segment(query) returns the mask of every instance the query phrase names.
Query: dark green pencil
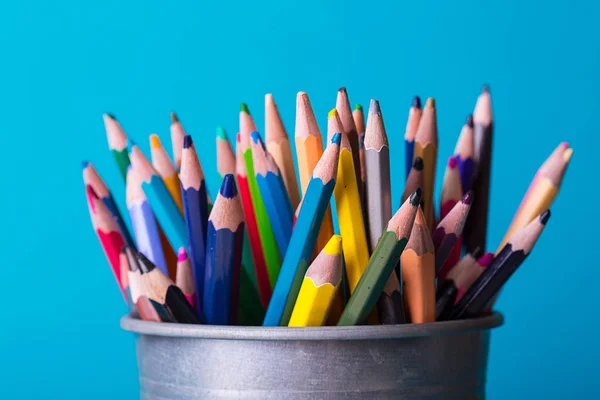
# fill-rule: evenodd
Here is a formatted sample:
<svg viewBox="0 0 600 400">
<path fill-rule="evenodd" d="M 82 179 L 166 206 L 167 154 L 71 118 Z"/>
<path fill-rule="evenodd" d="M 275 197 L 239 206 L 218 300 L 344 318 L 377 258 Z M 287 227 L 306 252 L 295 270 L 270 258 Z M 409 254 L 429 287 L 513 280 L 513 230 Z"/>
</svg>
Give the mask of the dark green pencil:
<svg viewBox="0 0 600 400">
<path fill-rule="evenodd" d="M 398 261 L 408 241 L 412 228 L 422 193 L 419 187 L 411 195 L 390 220 L 385 231 L 381 237 L 358 284 L 351 296 L 341 316 L 337 325 L 342 326 L 358 325 L 366 319 L 378 300 L 387 281 Z"/>
</svg>

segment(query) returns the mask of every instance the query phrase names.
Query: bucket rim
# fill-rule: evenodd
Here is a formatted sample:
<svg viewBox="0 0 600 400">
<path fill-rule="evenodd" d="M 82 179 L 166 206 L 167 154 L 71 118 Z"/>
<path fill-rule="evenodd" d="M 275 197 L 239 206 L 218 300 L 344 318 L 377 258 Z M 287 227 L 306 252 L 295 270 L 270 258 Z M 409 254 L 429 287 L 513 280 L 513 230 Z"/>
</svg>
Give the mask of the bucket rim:
<svg viewBox="0 0 600 400">
<path fill-rule="evenodd" d="M 123 316 L 120 321 L 120 325 L 123 330 L 143 335 L 179 338 L 190 338 L 222 340 L 300 341 L 355 340 L 392 339 L 445 335 L 490 330 L 503 324 L 504 318 L 500 312 L 494 312 L 488 316 L 472 319 L 416 324 L 387 325 L 350 326 L 338 327 L 334 326 L 312 327 L 293 327 L 231 326 L 197 325 L 144 321 L 130 315 Z"/>
</svg>

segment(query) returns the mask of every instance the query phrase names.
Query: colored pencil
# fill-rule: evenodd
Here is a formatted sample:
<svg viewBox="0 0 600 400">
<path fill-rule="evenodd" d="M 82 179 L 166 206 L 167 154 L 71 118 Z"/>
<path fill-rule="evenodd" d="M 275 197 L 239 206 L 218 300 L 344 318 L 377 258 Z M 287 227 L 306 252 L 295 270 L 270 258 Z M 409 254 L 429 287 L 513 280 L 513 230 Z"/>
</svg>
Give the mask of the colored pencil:
<svg viewBox="0 0 600 400">
<path fill-rule="evenodd" d="M 182 196 L 181 192 L 180 183 L 177 170 L 168 155 L 157 134 L 150 134 L 150 140 L 152 164 L 155 170 L 163 181 L 166 187 L 181 213 L 183 214 Z"/>
<path fill-rule="evenodd" d="M 120 274 L 123 291 L 126 295 L 126 299 L 128 307 L 131 313 L 136 310 L 136 307 L 132 300 L 129 279 L 128 275 L 129 271 L 129 263 L 127 258 L 127 254 L 125 250 L 127 246 L 124 246 L 121 250 L 119 257 Z"/>
<path fill-rule="evenodd" d="M 184 136 L 186 136 L 185 130 L 176 113 L 172 111 L 170 115 L 171 119 L 170 131 L 173 155 L 175 166 L 179 169 L 181 166 L 181 161 L 183 146 Z"/>
<path fill-rule="evenodd" d="M 419 125 L 422 114 L 421 101 L 419 96 L 413 96 L 412 104 L 409 110 L 408 118 L 406 126 L 404 139 L 405 143 L 405 178 L 408 178 L 410 172 L 412 167 L 414 156 L 414 146 L 415 138 Z"/>
<path fill-rule="evenodd" d="M 126 189 L 126 202 L 138 246 L 137 250 L 142 253 L 152 261 L 164 274 L 169 275 L 169 272 L 160 235 L 160 229 L 142 188 L 142 182 L 137 173 L 134 169 L 130 167 L 127 174 Z"/>
<path fill-rule="evenodd" d="M 142 181 L 142 188 L 158 222 L 164 231 L 167 238 L 173 249 L 179 248 L 187 243 L 187 239 L 185 223 L 181 213 L 161 178 L 141 151 L 135 144 L 131 144 L 130 153 L 130 158 L 132 166 Z"/>
<path fill-rule="evenodd" d="M 244 211 L 245 221 L 249 241 L 251 246 L 257 286 L 263 306 L 266 308 L 269 302 L 271 296 L 272 290 L 268 275 L 264 252 L 260 239 L 256 218 L 249 189 L 247 174 L 244 158 L 239 143 L 240 134 L 237 135 L 236 158 L 236 177 L 239 193 Z"/>
<path fill-rule="evenodd" d="M 334 195 L 338 217 L 339 226 L 344 254 L 345 268 L 350 292 L 353 292 L 367 266 L 369 258 L 369 254 L 362 214 L 356 211 L 361 207 L 358 189 L 356 185 L 355 173 L 350 144 L 346 134 L 341 132 L 340 149 Z M 342 127 L 337 111 L 335 108 L 329 112 L 328 123 L 328 138 L 332 138 Z"/>
<path fill-rule="evenodd" d="M 174 322 L 180 323 L 197 324 L 204 322 L 204 318 L 199 317 L 187 300 L 183 293 L 168 276 L 164 274 L 147 258 L 142 253 L 138 253 L 137 258 L 138 264 L 142 273 L 142 280 L 144 281 L 147 293 L 149 299 L 161 305 L 168 310 Z"/>
<path fill-rule="evenodd" d="M 477 280 L 474 282 L 454 308 L 450 314 L 449 319 L 460 319 L 479 315 L 484 309 L 488 303 L 529 255 L 533 248 L 550 217 L 550 210 L 546 210 L 542 214 L 516 233 L 508 242 L 502 250 L 494 259 Z"/>
<path fill-rule="evenodd" d="M 392 216 L 390 166 L 388 138 L 387 137 L 383 120 L 378 101 L 372 98 L 368 115 L 365 137 L 366 191 L 366 199 L 369 227 L 369 238 L 370 248 L 374 249 L 385 229 L 386 225 Z"/>
<path fill-rule="evenodd" d="M 458 294 L 458 290 L 455 285 L 451 284 L 447 284 L 440 287 L 436 298 L 435 313 L 435 321 L 442 321 L 447 320 L 449 316 L 452 311 L 454 305 Z"/>
<path fill-rule="evenodd" d="M 540 168 L 533 180 L 506 234 L 497 251 L 498 253 L 504 246 L 510 237 L 525 226 L 544 210 L 551 206 L 559 191 L 567 167 L 572 156 L 573 150 L 569 148 L 565 148 L 566 143 L 561 143 Z"/>
<path fill-rule="evenodd" d="M 460 177 L 462 191 L 466 192 L 472 189 L 472 182 L 475 170 L 474 150 L 473 131 L 473 119 L 472 115 L 469 115 L 465 124 L 462 128 L 461 132 L 454 151 L 454 157 L 455 155 Z"/>
<path fill-rule="evenodd" d="M 306 272 L 288 324 L 291 327 L 316 326 L 322 326 L 325 322 L 339 286 L 342 279 L 342 237 L 334 234 L 328 243 L 312 263 Z"/>
<path fill-rule="evenodd" d="M 433 233 L 432 238 L 435 248 L 435 268 L 438 279 L 444 280 L 445 276 L 441 276 L 442 267 L 448 258 L 455 244 L 462 233 L 463 229 L 473 201 L 473 197 L 472 192 L 468 192 L 462 198 L 440 222 Z"/>
<path fill-rule="evenodd" d="M 368 231 L 368 216 L 366 210 L 366 199 L 365 194 L 366 190 L 365 186 L 366 176 L 366 171 L 364 151 L 365 127 L 365 123 L 363 109 L 362 105 L 356 104 L 353 112 L 353 116 L 359 137 L 358 141 L 359 157 L 361 171 L 354 171 L 359 175 L 361 184 L 361 190 L 358 192 L 361 197 L 361 204 L 364 223 L 365 221 L 365 230 Z"/>
<path fill-rule="evenodd" d="M 305 195 L 309 183 L 312 179 L 312 174 L 323 153 L 323 148 L 322 137 L 312 109 L 310 101 L 307 94 L 303 92 L 298 92 L 296 102 L 296 110 L 295 133 L 296 152 L 298 163 L 298 168 L 302 190 L 302 194 Z M 327 243 L 334 233 L 332 215 L 330 207 L 327 207 L 316 243 L 314 254 L 316 256 Z"/>
<path fill-rule="evenodd" d="M 184 210 L 185 224 L 187 235 L 184 247 L 188 248 L 191 261 L 194 280 L 196 310 L 201 313 L 203 305 L 206 251 L 207 230 L 209 214 L 207 200 L 206 185 L 203 171 L 190 135 L 185 135 L 182 153 L 180 177 Z"/>
<path fill-rule="evenodd" d="M 417 211 L 408 242 L 401 256 L 401 266 L 404 294 L 408 319 L 413 323 L 435 322 L 435 307 L 436 303 L 435 286 L 435 265 L 434 246 L 432 241 L 430 232 L 422 211 L 420 207 Z"/>
<path fill-rule="evenodd" d="M 486 248 L 486 242 L 490 186 L 492 156 L 493 122 L 491 99 L 488 86 L 484 86 L 482 92 L 478 98 L 473 115 L 473 132 L 474 156 L 477 171 L 472 184 L 474 195 L 476 200 L 466 224 L 464 236 L 464 244 L 467 251 L 471 251 L 478 247 L 484 249 Z"/>
<path fill-rule="evenodd" d="M 423 171 L 424 166 L 423 161 L 421 157 L 416 157 L 413 162 L 411 170 L 406 181 L 404 190 L 401 199 L 401 204 L 418 188 L 422 188 L 424 184 L 424 180 Z M 424 198 L 421 201 L 421 207 L 424 208 Z"/>
<path fill-rule="evenodd" d="M 402 292 L 401 290 L 399 281 L 396 272 L 392 272 L 384 287 L 377 304 L 378 316 L 381 323 L 385 325 L 402 324 L 406 322 L 406 317 L 404 308 Z"/>
<path fill-rule="evenodd" d="M 471 264 L 463 271 L 456 277 L 455 282 L 458 288 L 458 293 L 456 301 L 457 302 L 463 297 L 466 292 L 492 262 L 494 257 L 493 253 L 490 252 L 485 254 L 478 258 L 476 262 Z"/>
<path fill-rule="evenodd" d="M 263 326 L 287 326 L 305 273 L 308 266 L 309 259 L 317 238 L 323 219 L 334 189 L 337 172 L 341 137 L 341 133 L 334 136 L 313 171 L 313 176 L 305 193 L 300 210 L 282 266 L 280 275 L 274 288 L 272 297 L 267 309 Z"/>
<path fill-rule="evenodd" d="M 115 117 L 115 116 L 105 112 L 103 115 L 104 124 L 107 136 L 109 148 L 113 155 L 123 179 L 125 181 L 128 166 L 131 164 L 127 150 L 127 141 L 128 139 L 122 127 Z"/>
<path fill-rule="evenodd" d="M 338 323 L 338 326 L 356 325 L 363 322 L 376 304 L 388 279 L 399 259 L 408 241 L 422 193 L 421 189 L 417 189 L 399 209 L 389 222 L 386 231 L 382 236 L 369 261 L 368 266 L 351 296 Z"/>
<path fill-rule="evenodd" d="M 124 290 L 120 274 L 120 255 L 121 249 L 125 244 L 124 238 L 116 221 L 106 205 L 93 190 L 92 186 L 87 185 L 85 186 L 89 212 L 93 228 L 97 235 L 104 252 L 115 277 L 124 299 L 127 303 L 127 296 Z"/>
<path fill-rule="evenodd" d="M 463 192 L 461 186 L 461 179 L 458 167 L 457 158 L 453 156 L 448 159 L 445 171 L 440 204 L 440 220 L 443 220 L 446 216 L 463 197 Z M 448 272 L 458 261 L 460 259 L 462 243 L 462 236 L 459 236 L 456 241 L 445 262 L 442 266 L 438 275 L 444 277 L 445 277 Z"/>
<path fill-rule="evenodd" d="M 270 286 L 274 287 L 276 281 L 278 276 L 281 264 L 281 257 L 273 229 L 262 194 L 258 186 L 252 158 L 252 151 L 250 147 L 251 139 L 249 134 L 243 134 L 240 128 L 240 140 L 238 144 L 244 160 L 247 173 L 247 180 L 253 207 L 255 213 L 260 241 L 265 259 Z M 245 115 L 250 116 L 242 111 L 239 115 Z M 240 126 L 242 126 L 242 116 L 240 119 Z"/>
<path fill-rule="evenodd" d="M 221 187 L 208 221 L 206 264 L 203 309 L 208 324 L 215 325 L 236 325 L 238 321 L 239 282 L 243 244 L 244 222 L 242 205 L 238 195 L 234 176 L 230 174 L 224 177 Z"/>
<path fill-rule="evenodd" d="M 90 185 L 96 193 L 105 204 L 111 213 L 115 218 L 124 237 L 125 241 L 128 246 L 133 246 L 135 245 L 128 228 L 112 195 L 108 187 L 102 179 L 94 167 L 90 162 L 84 161 L 83 164 L 83 179 L 85 185 Z"/>
<path fill-rule="evenodd" d="M 434 195 L 438 141 L 437 121 L 435 103 L 434 98 L 428 98 L 423 111 L 415 137 L 414 144 L 414 157 L 422 157 L 424 166 L 423 171 L 424 182 L 423 195 L 425 200 L 424 207 L 424 215 L 429 226 L 431 227 L 435 226 L 435 215 L 433 199 Z"/>
<path fill-rule="evenodd" d="M 178 259 L 176 277 L 175 283 L 180 289 L 192 307 L 195 308 L 195 296 L 195 283 L 191 261 L 184 247 L 178 249 Z"/>
<path fill-rule="evenodd" d="M 295 209 L 300 201 L 300 197 L 292 153 L 289 139 L 272 94 L 265 95 L 265 140 L 268 153 L 272 155 L 280 171 L 291 202 L 291 206 Z"/>
<path fill-rule="evenodd" d="M 293 216 L 294 212 L 285 186 L 279 169 L 275 161 L 267 151 L 263 141 L 258 132 L 254 131 L 251 135 L 251 140 L 250 145 L 252 153 L 252 160 L 255 172 L 255 176 L 275 238 L 279 252 L 282 255 L 286 253 L 293 226 Z"/>
<path fill-rule="evenodd" d="M 436 308 L 444 308 L 444 311 L 442 315 L 446 316 L 456 302 L 460 290 L 461 292 L 461 298 L 464 293 L 464 287 L 460 276 L 466 271 L 472 271 L 477 262 L 477 260 L 483 253 L 482 249 L 477 249 L 472 253 L 468 253 L 458 261 L 458 262 L 448 273 L 445 278 L 438 286 L 436 294 Z M 453 297 L 450 304 L 446 304 L 450 301 L 450 296 L 451 292 Z"/>
<path fill-rule="evenodd" d="M 128 275 L 128 279 L 130 283 L 130 288 L 133 304 L 134 302 L 139 317 L 143 320 L 155 322 L 171 322 L 172 318 L 169 312 L 161 305 L 149 299 L 147 293 L 146 285 L 142 277 L 141 269 L 139 267 L 135 253 L 133 249 L 127 247 L 125 250 L 127 256 L 129 269 Z"/>
<path fill-rule="evenodd" d="M 217 127 L 216 142 L 217 166 L 217 170 L 220 176 L 222 177 L 228 174 L 235 174 L 235 155 L 232 147 L 229 141 L 228 137 L 224 128 L 220 126 Z"/>
<path fill-rule="evenodd" d="M 358 142 L 358 138 L 359 134 L 356 128 L 346 88 L 343 87 L 338 90 L 336 102 L 336 108 L 343 126 L 344 132 L 348 137 L 352 152 L 354 168 L 355 171 L 360 171 L 359 149 Z M 359 194 L 362 193 L 361 183 L 359 174 L 356 174 L 357 184 L 359 190 Z"/>
</svg>

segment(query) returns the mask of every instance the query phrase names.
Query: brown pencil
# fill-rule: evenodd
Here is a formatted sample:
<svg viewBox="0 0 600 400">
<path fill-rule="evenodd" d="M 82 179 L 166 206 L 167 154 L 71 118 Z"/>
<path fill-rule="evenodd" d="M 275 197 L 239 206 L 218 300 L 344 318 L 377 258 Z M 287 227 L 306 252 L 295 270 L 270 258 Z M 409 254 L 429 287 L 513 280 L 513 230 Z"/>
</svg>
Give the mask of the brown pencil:
<svg viewBox="0 0 600 400">
<path fill-rule="evenodd" d="M 464 240 L 464 244 L 467 251 L 471 251 L 478 247 L 484 249 L 486 248 L 487 223 L 488 215 L 488 204 L 489 200 L 492 151 L 493 120 L 491 103 L 491 99 L 488 86 L 484 86 L 482 92 L 478 98 L 473 115 L 473 128 L 474 158 L 477 166 L 475 178 L 472 185 L 475 199 L 472 210 L 465 226 Z"/>
<path fill-rule="evenodd" d="M 428 227 L 421 208 L 419 205 L 410 237 L 405 249 L 401 256 L 401 261 L 402 279 L 404 283 L 404 298 L 406 305 L 406 312 L 411 323 L 435 322 L 435 264 L 434 247 Z"/>
</svg>

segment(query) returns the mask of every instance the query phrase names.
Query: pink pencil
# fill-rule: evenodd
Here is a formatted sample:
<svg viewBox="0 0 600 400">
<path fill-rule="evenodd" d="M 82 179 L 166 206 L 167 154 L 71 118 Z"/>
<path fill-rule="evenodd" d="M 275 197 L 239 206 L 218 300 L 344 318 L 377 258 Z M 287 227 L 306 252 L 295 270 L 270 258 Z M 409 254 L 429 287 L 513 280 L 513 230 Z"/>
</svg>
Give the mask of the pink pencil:
<svg viewBox="0 0 600 400">
<path fill-rule="evenodd" d="M 178 251 L 176 279 L 176 284 L 182 291 L 189 303 L 196 309 L 195 296 L 195 290 L 192 267 L 189 257 L 185 248 L 181 247 Z"/>
</svg>

